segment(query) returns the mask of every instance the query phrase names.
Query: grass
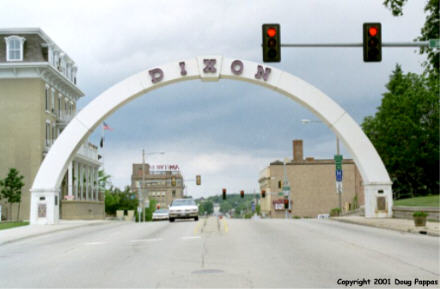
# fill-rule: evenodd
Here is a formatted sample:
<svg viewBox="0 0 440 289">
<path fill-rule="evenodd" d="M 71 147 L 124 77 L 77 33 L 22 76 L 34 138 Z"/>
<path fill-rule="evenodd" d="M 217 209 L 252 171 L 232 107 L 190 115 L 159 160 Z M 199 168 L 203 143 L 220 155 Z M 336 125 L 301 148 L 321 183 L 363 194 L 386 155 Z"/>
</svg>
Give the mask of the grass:
<svg viewBox="0 0 440 289">
<path fill-rule="evenodd" d="M 434 196 L 414 197 L 416 198 L 403 199 L 394 201 L 394 206 L 415 206 L 434 207 L 440 207 L 440 203 L 439 205 L 440 200 L 439 195 L 432 195 Z"/>
<path fill-rule="evenodd" d="M 1 222 L 0 225 L 0 230 L 8 229 L 16 227 L 29 225 L 29 222 Z"/>
</svg>

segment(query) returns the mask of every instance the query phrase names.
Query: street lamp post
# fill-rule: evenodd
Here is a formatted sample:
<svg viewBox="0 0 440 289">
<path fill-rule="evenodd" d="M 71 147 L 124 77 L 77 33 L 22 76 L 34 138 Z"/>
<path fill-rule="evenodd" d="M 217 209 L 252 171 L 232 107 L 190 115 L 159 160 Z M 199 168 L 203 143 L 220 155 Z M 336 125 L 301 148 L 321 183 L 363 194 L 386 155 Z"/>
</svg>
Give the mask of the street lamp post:
<svg viewBox="0 0 440 289">
<path fill-rule="evenodd" d="M 144 194 L 144 192 L 147 197 L 145 190 L 146 186 L 145 185 L 145 156 L 148 155 L 162 154 L 161 155 L 165 154 L 165 152 L 153 152 L 145 153 L 145 151 L 146 150 L 142 149 L 142 184 L 139 196 L 141 202 L 142 216 L 142 221 L 145 222 L 145 214 L 144 201 L 144 197 L 143 199 Z"/>
<path fill-rule="evenodd" d="M 337 190 L 338 196 L 338 200 L 340 212 L 342 212 L 342 187 L 340 191 L 338 191 Z M 304 124 L 315 123 L 323 123 L 322 121 L 316 120 L 303 119 L 300 121 Z M 336 151 L 337 155 L 340 155 L 340 142 L 338 136 L 336 136 Z M 338 190 L 338 188 L 336 189 Z"/>
</svg>

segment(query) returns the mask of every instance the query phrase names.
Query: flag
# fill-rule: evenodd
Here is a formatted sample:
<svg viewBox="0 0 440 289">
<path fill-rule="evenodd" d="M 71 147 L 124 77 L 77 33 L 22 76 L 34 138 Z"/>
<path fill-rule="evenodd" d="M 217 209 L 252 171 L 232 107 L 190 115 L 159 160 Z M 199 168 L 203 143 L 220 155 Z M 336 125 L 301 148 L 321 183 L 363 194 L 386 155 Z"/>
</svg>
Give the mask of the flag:
<svg viewBox="0 0 440 289">
<path fill-rule="evenodd" d="M 114 129 L 112 128 L 105 122 L 103 122 L 103 129 L 106 130 L 110 130 L 110 131 Z"/>
</svg>

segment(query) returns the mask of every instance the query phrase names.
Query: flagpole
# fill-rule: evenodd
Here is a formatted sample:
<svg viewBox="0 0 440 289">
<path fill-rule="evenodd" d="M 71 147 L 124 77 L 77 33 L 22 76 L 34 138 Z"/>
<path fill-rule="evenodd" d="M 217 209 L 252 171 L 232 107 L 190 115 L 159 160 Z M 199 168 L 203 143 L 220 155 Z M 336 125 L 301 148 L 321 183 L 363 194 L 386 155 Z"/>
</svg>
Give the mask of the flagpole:
<svg viewBox="0 0 440 289">
<path fill-rule="evenodd" d="M 101 143 L 102 157 L 102 168 L 105 173 L 104 163 L 105 165 L 104 151 L 103 144 L 104 140 L 104 136 L 105 132 L 103 123 L 101 123 L 101 140 L 100 145 Z"/>
</svg>

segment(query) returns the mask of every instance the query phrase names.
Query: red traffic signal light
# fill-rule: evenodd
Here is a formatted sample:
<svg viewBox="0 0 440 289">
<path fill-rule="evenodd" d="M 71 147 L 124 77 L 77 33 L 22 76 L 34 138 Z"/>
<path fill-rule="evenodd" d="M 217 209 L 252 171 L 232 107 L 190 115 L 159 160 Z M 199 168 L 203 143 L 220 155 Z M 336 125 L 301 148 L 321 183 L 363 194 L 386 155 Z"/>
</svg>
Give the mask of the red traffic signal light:
<svg viewBox="0 0 440 289">
<path fill-rule="evenodd" d="M 378 30 L 377 27 L 373 26 L 371 26 L 368 31 L 369 35 L 373 37 L 377 35 Z"/>
<path fill-rule="evenodd" d="M 262 190 L 261 193 L 262 198 L 265 198 L 266 196 L 266 191 L 264 190 Z"/>
<path fill-rule="evenodd" d="M 267 35 L 270 37 L 274 37 L 277 33 L 276 29 L 272 27 L 271 27 L 267 29 Z"/>
<path fill-rule="evenodd" d="M 241 189 L 240 194 L 241 198 L 244 198 L 244 191 L 242 190 Z"/>
<path fill-rule="evenodd" d="M 381 30 L 381 23 L 363 23 L 363 54 L 364 62 L 380 62 L 381 60 L 382 51 Z"/>
<path fill-rule="evenodd" d="M 289 201 L 286 197 L 284 200 L 284 205 L 285 209 L 288 209 L 289 207 Z"/>
<path fill-rule="evenodd" d="M 281 51 L 280 28 L 280 24 L 262 24 L 263 40 L 263 46 L 262 44 L 263 52 L 263 62 L 280 62 L 281 58 Z"/>
<path fill-rule="evenodd" d="M 226 190 L 224 187 L 222 190 L 222 197 L 224 201 L 226 198 Z"/>
</svg>

